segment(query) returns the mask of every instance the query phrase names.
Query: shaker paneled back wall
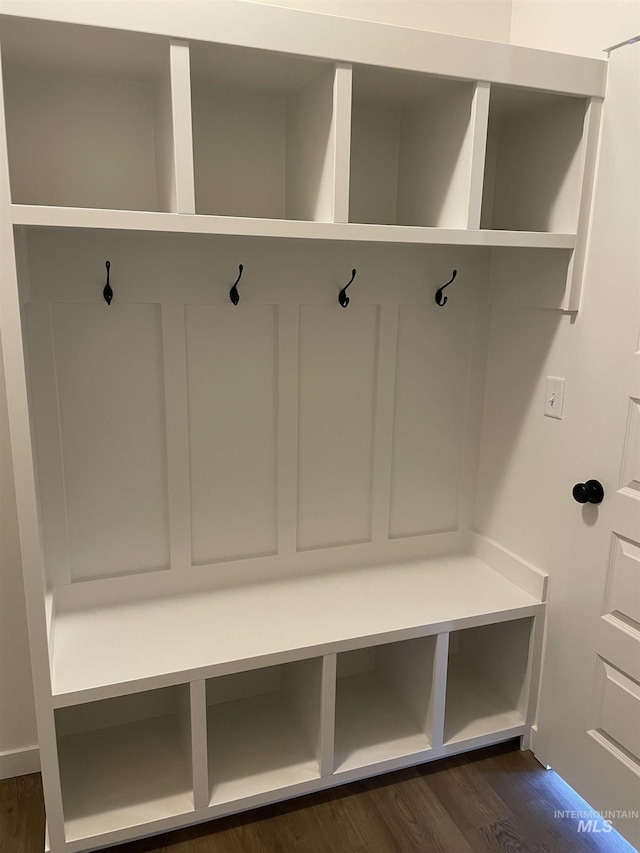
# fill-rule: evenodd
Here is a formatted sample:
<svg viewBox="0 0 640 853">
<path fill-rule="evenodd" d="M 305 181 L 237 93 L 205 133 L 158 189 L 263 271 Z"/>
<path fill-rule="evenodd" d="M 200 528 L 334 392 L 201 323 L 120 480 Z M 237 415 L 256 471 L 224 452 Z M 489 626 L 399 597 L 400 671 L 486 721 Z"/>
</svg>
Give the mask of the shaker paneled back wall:
<svg viewBox="0 0 640 853">
<path fill-rule="evenodd" d="M 384 556 L 402 552 L 403 539 L 465 531 L 474 494 L 475 450 L 479 420 L 477 387 L 486 345 L 488 262 L 481 249 L 291 243 L 284 252 L 275 241 L 190 235 L 137 234 L 33 230 L 27 236 L 29 302 L 25 308 L 40 487 L 47 570 L 53 583 L 206 565 L 324 548 L 385 543 Z M 445 311 L 435 304 L 434 291 L 450 278 L 453 267 L 459 271 Z M 356 268 L 346 309 L 338 305 L 338 293 Z M 111 306 L 103 299 L 106 260 L 110 261 Z M 238 306 L 228 297 L 242 262 Z M 236 579 L 242 577 L 242 563 L 233 568 Z M 347 548 L 336 565 L 349 562 Z"/>
</svg>

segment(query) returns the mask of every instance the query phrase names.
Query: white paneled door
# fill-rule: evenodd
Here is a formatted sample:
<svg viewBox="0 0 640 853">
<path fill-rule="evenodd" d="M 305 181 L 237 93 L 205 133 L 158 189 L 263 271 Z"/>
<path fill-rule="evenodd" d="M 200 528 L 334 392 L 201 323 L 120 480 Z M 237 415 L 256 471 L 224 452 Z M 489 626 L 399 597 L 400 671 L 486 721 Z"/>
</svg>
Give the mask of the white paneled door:
<svg viewBox="0 0 640 853">
<path fill-rule="evenodd" d="M 579 375 L 572 390 L 571 413 L 574 481 L 565 484 L 569 501 L 574 483 L 595 479 L 602 483 L 605 493 L 602 503 L 576 503 L 573 527 L 566 534 L 571 537 L 571 564 L 552 590 L 555 603 L 547 644 L 539 738 L 534 749 L 540 760 L 548 764 L 637 847 L 640 842 L 640 567 L 640 42 L 612 51 L 581 320 Z M 577 825 L 584 832 L 598 828 L 587 820 Z"/>
</svg>

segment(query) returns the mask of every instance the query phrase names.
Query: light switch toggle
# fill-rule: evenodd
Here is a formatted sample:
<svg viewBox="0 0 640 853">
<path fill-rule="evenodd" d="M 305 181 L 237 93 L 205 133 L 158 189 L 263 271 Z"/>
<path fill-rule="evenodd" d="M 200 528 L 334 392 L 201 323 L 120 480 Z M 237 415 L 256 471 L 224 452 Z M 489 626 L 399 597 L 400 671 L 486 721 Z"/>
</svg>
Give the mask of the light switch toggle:
<svg viewBox="0 0 640 853">
<path fill-rule="evenodd" d="M 556 419 L 562 419 L 565 391 L 565 379 L 553 376 L 548 376 L 546 385 L 544 415 Z"/>
</svg>

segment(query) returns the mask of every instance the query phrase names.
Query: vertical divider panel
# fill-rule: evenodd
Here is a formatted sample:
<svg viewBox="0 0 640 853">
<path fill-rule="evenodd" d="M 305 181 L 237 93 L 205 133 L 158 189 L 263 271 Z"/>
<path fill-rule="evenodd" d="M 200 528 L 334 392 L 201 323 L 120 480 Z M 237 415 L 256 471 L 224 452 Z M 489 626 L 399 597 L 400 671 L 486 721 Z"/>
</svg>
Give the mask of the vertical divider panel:
<svg viewBox="0 0 640 853">
<path fill-rule="evenodd" d="M 490 90 L 490 83 L 481 81 L 476 83 L 472 104 L 471 119 L 472 144 L 471 149 L 471 167 L 469 193 L 469 203 L 467 229 L 479 229 L 481 218 L 484 177 L 488 127 Z"/>
<path fill-rule="evenodd" d="M 334 192 L 333 221 L 344 223 L 349 221 L 349 197 L 351 141 L 352 81 L 352 65 L 338 63 L 335 68 L 333 97 L 334 101 L 333 127 L 335 151 L 334 164 Z"/>
<path fill-rule="evenodd" d="M 278 380 L 279 384 L 278 419 L 278 554 L 282 555 L 295 553 L 297 548 L 298 460 L 298 360 L 299 334 L 299 309 L 297 304 L 280 304 L 278 311 Z"/>
<path fill-rule="evenodd" d="M 181 303 L 164 303 L 162 307 L 162 336 L 164 367 L 166 430 L 167 442 L 167 465 L 169 509 L 170 569 L 185 569 L 192 565 L 191 540 L 188 417 L 185 316 L 184 307 Z"/>
<path fill-rule="evenodd" d="M 595 181 L 595 169 L 602 113 L 602 99 L 592 98 L 588 105 L 583 129 L 580 192 L 577 223 L 576 244 L 569 266 L 567 277 L 567 284 L 563 309 L 569 311 L 577 311 L 580 306 L 582 286 L 586 257 L 590 211 Z"/>
<path fill-rule="evenodd" d="M 531 749 L 532 729 L 536 722 L 545 640 L 545 631 L 546 609 L 541 609 L 533 618 L 531 622 L 531 632 L 525 680 L 525 686 L 522 701 L 522 712 L 525 723 L 525 732 L 521 739 L 521 750 Z"/>
<path fill-rule="evenodd" d="M 47 637 L 46 594 L 42 544 L 39 527 L 33 451 L 28 401 L 12 220 L 1 58 L 0 61 L 0 339 L 6 386 L 22 563 L 38 737 L 49 841 L 52 850 L 62 850 L 64 843 L 64 829 L 62 798 L 51 691 L 51 680 Z"/>
<path fill-rule="evenodd" d="M 387 542 L 389 531 L 389 520 L 392 462 L 396 365 L 398 329 L 398 304 L 388 304 L 381 307 L 377 373 L 377 390 L 375 416 L 375 440 L 374 448 L 372 542 Z"/>
<path fill-rule="evenodd" d="M 336 694 L 337 654 L 324 655 L 322 666 L 321 710 L 320 721 L 320 746 L 318 758 L 320 769 L 320 775 L 324 777 L 332 774 L 334 770 L 335 738 L 335 716 Z"/>
<path fill-rule="evenodd" d="M 194 799 L 194 806 L 195 810 L 203 809 L 209 806 L 209 788 L 207 728 L 206 683 L 203 679 L 190 683 L 190 709 L 191 757 Z"/>
<path fill-rule="evenodd" d="M 437 636 L 433 674 L 431 712 L 431 742 L 434 749 L 442 747 L 444 740 L 444 729 L 446 696 L 449 637 L 449 633 L 442 633 Z"/>
<path fill-rule="evenodd" d="M 172 40 L 170 44 L 172 124 L 176 207 L 176 212 L 191 214 L 195 213 L 195 199 L 191 99 L 190 64 L 189 46 L 187 42 Z"/>
</svg>

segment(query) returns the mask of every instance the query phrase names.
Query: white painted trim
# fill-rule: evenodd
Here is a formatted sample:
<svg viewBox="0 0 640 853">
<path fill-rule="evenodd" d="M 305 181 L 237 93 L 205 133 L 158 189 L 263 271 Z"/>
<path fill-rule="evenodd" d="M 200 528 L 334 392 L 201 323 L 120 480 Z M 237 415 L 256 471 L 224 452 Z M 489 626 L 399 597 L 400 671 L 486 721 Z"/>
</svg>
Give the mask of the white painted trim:
<svg viewBox="0 0 640 853">
<path fill-rule="evenodd" d="M 6 779 L 38 772 L 40 771 L 40 754 L 37 746 L 29 746 L 0 752 L 0 779 Z"/>
<path fill-rule="evenodd" d="M 584 122 L 582 159 L 581 168 L 579 209 L 578 214 L 576 244 L 568 269 L 566 290 L 563 308 L 568 311 L 579 311 L 584 274 L 589 242 L 591 214 L 597 170 L 596 165 L 599 148 L 603 99 L 592 98 L 587 109 Z"/>
<path fill-rule="evenodd" d="M 141 32 L 150 32 L 175 38 L 209 41 L 345 62 L 391 67 L 460 79 L 481 80 L 585 96 L 603 96 L 607 61 L 383 24 L 232 0 L 219 0 L 206 4 L 206 14 L 202 14 L 200 3 L 188 4 L 175 0 L 126 4 L 85 2 L 74 0 L 2 0 L 2 12 L 11 15 Z"/>
<path fill-rule="evenodd" d="M 192 129 L 190 64 L 189 45 L 183 42 L 172 40 L 170 44 L 170 64 L 174 169 L 177 213 L 195 214 L 195 192 Z"/>
<path fill-rule="evenodd" d="M 546 601 L 547 593 L 548 575 L 544 572 L 494 541 L 472 531 L 469 535 L 469 552 L 485 563 L 494 570 L 523 590 L 542 602 Z"/>
<path fill-rule="evenodd" d="M 20 225 L 87 229 L 92 228 L 137 231 L 149 231 L 301 239 L 309 239 L 439 245 L 573 249 L 576 243 L 576 234 L 517 231 L 451 229 L 430 227 L 286 220 L 156 212 L 37 206 L 13 204 L 13 224 Z"/>
<path fill-rule="evenodd" d="M 334 222 L 347 223 L 349 218 L 349 186 L 351 143 L 352 87 L 352 70 L 350 65 L 340 63 L 335 66 L 333 94 L 334 99 L 333 110 L 334 182 L 333 217 Z"/>
<path fill-rule="evenodd" d="M 481 220 L 484 177 L 489 114 L 490 83 L 480 81 L 476 84 L 472 104 L 471 119 L 472 146 L 471 167 L 469 186 L 469 206 L 467 224 L 468 229 L 479 229 Z"/>
</svg>

